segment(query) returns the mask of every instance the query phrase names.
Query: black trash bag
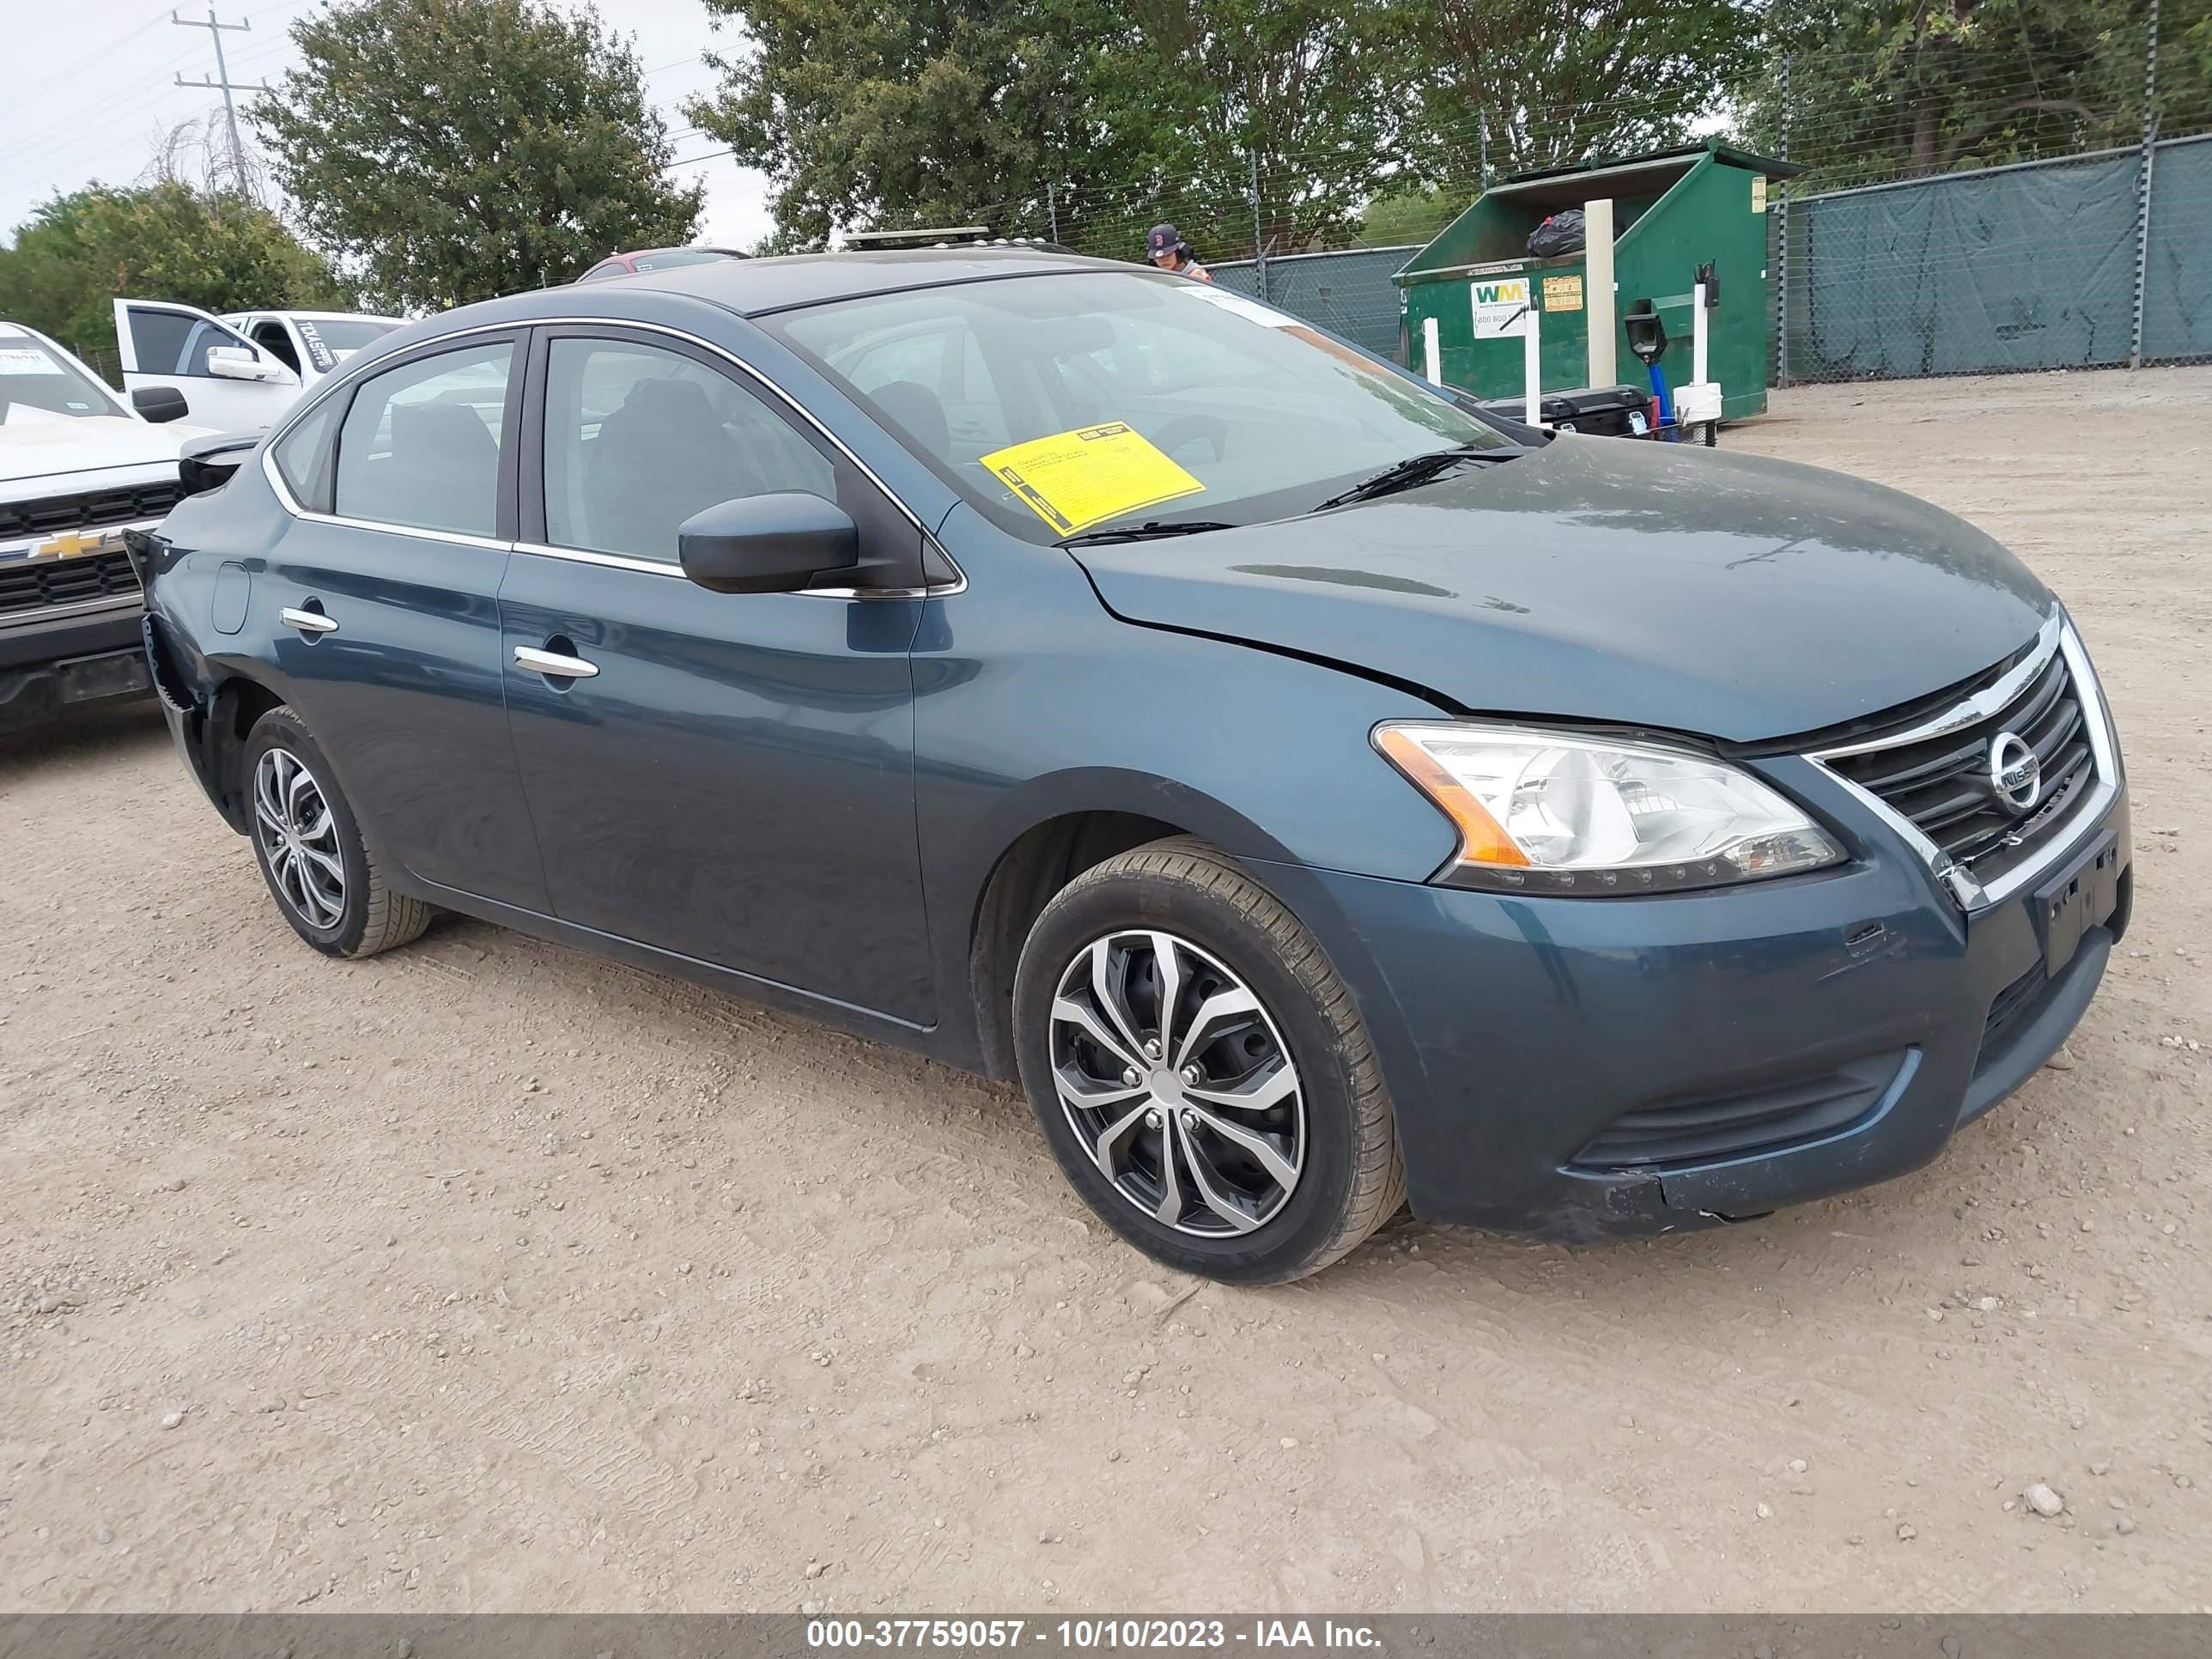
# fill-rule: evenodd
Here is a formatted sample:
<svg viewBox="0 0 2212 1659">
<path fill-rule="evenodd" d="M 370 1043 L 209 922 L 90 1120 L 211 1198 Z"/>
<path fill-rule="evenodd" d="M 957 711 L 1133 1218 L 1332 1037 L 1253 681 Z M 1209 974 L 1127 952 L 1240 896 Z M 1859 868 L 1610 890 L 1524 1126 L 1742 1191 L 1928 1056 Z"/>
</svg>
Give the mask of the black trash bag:
<svg viewBox="0 0 2212 1659">
<path fill-rule="evenodd" d="M 1528 237 L 1527 252 L 1533 257 L 1549 258 L 1582 251 L 1585 245 L 1585 215 L 1582 209 L 1569 208 L 1546 218 Z"/>
</svg>

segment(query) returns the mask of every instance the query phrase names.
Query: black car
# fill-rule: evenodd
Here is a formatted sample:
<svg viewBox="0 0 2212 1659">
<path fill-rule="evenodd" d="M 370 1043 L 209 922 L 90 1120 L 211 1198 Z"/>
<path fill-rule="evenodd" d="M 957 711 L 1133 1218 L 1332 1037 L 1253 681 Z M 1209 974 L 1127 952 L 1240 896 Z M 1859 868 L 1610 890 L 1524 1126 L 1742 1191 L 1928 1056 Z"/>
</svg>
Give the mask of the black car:
<svg viewBox="0 0 2212 1659">
<path fill-rule="evenodd" d="M 1421 1215 L 1582 1239 L 1734 1220 L 1911 1169 L 2019 1085 L 2063 1041 L 2090 1000 L 2130 909 L 2128 816 L 2118 745 L 2086 651 L 2055 598 L 1987 536 L 1909 497 L 1818 471 L 1724 453 L 1500 429 L 1405 374 L 1267 306 L 1160 272 L 1024 249 L 727 261 L 496 301 L 404 329 L 351 361 L 218 489 L 185 501 L 146 545 L 155 672 L 182 757 L 258 858 L 282 915 L 317 951 L 356 957 L 409 941 L 448 908 L 691 977 L 1000 1077 L 1019 1077 L 1069 1180 L 1125 1237 L 1177 1267 L 1245 1281 L 1289 1279 L 1340 1257 L 1407 1198 Z"/>
</svg>

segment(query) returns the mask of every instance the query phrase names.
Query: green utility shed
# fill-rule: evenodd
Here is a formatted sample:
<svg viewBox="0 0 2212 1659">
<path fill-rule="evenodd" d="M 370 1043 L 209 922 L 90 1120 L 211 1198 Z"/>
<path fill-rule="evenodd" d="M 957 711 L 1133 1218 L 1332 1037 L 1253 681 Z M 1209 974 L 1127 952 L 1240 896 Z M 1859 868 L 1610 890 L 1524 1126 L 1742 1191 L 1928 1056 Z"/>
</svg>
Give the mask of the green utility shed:
<svg viewBox="0 0 2212 1659">
<path fill-rule="evenodd" d="M 1629 350 L 1619 319 L 1639 299 L 1654 301 L 1670 341 L 1662 362 L 1674 386 L 1692 380 L 1692 289 L 1698 266 L 1714 266 L 1718 304 L 1709 313 L 1709 377 L 1722 386 L 1723 417 L 1738 419 L 1765 410 L 1769 379 L 1768 182 L 1796 175 L 1803 167 L 1708 141 L 1701 145 L 1513 175 L 1490 187 L 1394 277 L 1401 290 L 1409 367 L 1425 369 L 1425 319 L 1436 319 L 1442 380 L 1484 398 L 1516 397 L 1525 391 L 1523 338 L 1489 337 L 1522 299 L 1537 310 L 1543 390 L 1559 391 L 1614 381 L 1642 382 L 1645 372 Z M 1528 254 L 1528 235 L 1551 214 L 1604 200 L 1612 203 L 1613 291 L 1610 298 L 1590 292 L 1589 249 L 1547 258 Z M 1591 317 L 1609 318 L 1613 365 L 1592 372 Z"/>
</svg>

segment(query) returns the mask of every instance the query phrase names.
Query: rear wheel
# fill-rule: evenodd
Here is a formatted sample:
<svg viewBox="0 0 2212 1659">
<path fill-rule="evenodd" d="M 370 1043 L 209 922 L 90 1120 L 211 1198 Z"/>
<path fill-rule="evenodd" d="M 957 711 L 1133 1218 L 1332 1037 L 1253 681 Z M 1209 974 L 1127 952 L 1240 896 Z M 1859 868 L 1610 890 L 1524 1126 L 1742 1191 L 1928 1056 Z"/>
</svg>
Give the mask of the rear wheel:
<svg viewBox="0 0 2212 1659">
<path fill-rule="evenodd" d="M 1127 1239 L 1169 1266 L 1232 1282 L 1273 1283 L 1310 1273 L 1346 1255 L 1395 1210 L 1404 1192 L 1388 1095 L 1352 1000 L 1309 932 L 1251 875 L 1205 843 L 1179 838 L 1135 849 L 1090 870 L 1050 901 L 1030 933 L 1018 970 L 1015 1012 L 1019 1068 L 1032 1106 L 1064 1171 L 1096 1212 Z"/>
<path fill-rule="evenodd" d="M 300 719 L 287 707 L 264 714 L 249 733 L 245 755 L 257 862 L 280 911 L 302 939 L 327 956 L 362 958 L 410 941 L 423 933 L 433 915 L 431 907 L 390 889 L 382 864 L 368 850 L 326 759 Z"/>
</svg>

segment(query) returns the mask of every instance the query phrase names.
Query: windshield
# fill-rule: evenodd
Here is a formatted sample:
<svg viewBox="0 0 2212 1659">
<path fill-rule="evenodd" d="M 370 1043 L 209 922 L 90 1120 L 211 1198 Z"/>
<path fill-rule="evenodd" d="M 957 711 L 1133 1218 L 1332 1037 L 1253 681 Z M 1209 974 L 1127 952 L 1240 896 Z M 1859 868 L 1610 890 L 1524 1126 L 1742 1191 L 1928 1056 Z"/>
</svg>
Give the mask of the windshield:
<svg viewBox="0 0 2212 1659">
<path fill-rule="evenodd" d="M 1082 271 L 945 286 L 834 302 L 761 319 L 763 325 L 824 368 L 980 510 L 1006 528 L 1040 544 L 1119 523 L 1205 520 L 1241 525 L 1304 513 L 1341 488 L 1411 458 L 1455 447 L 1505 447 L 1510 441 L 1445 398 L 1289 316 L 1219 288 L 1133 270 Z"/>
<path fill-rule="evenodd" d="M 121 413 L 112 396 L 72 361 L 27 331 L 0 324 L 0 423 L 19 424 L 39 420 L 88 416 L 117 416 Z"/>
<path fill-rule="evenodd" d="M 399 322 L 362 318 L 315 318 L 299 319 L 303 333 L 310 329 L 335 353 L 349 353 L 361 349 L 400 325 Z"/>
</svg>

